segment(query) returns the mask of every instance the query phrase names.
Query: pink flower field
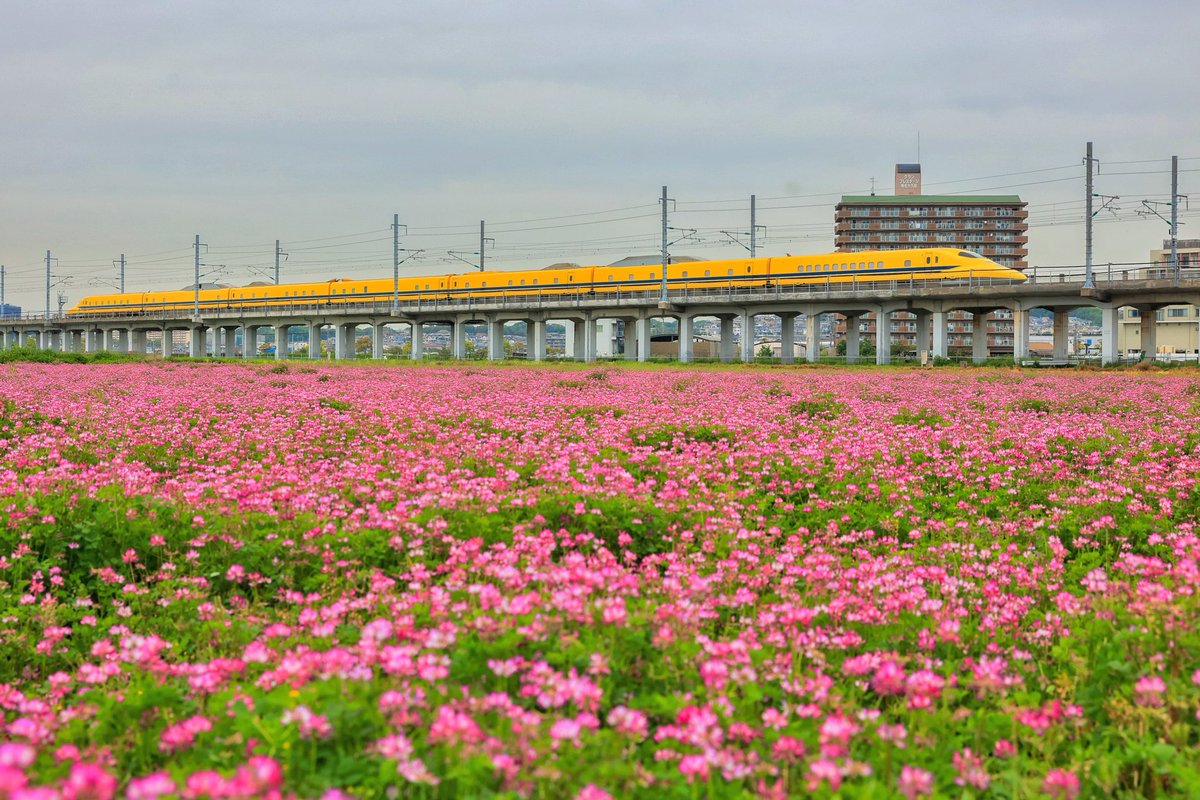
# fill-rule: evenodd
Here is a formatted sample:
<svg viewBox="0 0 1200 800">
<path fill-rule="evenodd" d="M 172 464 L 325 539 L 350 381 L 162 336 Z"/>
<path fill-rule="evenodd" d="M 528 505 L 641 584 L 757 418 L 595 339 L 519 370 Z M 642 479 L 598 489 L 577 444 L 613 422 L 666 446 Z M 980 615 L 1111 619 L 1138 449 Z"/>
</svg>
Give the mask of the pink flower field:
<svg viewBox="0 0 1200 800">
<path fill-rule="evenodd" d="M 1200 797 L 1200 487 L 1200 378 L 1193 374 L 985 370 L 391 366 L 150 363 L 0 365 L 0 798 L 490 797 L 567 798 L 1001 797 Z"/>
</svg>

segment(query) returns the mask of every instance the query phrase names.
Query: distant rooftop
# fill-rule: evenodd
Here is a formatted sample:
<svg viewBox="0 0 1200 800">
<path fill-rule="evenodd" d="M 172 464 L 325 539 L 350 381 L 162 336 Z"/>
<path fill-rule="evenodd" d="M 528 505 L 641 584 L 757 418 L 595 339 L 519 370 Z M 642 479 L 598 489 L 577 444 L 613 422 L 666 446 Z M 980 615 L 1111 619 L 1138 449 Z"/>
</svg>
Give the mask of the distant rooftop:
<svg viewBox="0 0 1200 800">
<path fill-rule="evenodd" d="M 840 202 L 844 204 L 877 204 L 892 205 L 899 204 L 910 205 L 916 203 L 945 204 L 1005 204 L 1009 205 L 1025 203 L 1016 195 L 869 195 L 863 196 L 842 196 Z"/>
</svg>

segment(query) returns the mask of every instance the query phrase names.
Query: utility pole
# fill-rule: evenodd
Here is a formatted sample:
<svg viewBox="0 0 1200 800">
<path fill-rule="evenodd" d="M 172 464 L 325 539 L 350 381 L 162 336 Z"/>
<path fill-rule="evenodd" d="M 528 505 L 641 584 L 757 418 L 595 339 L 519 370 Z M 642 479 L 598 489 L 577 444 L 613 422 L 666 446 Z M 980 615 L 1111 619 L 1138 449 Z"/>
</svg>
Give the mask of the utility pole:
<svg viewBox="0 0 1200 800">
<path fill-rule="evenodd" d="M 5 268 L 3 264 L 0 264 L 0 318 L 7 315 L 5 300 Z"/>
<path fill-rule="evenodd" d="M 487 240 L 485 236 L 485 221 L 481 220 L 480 223 L 480 235 L 479 258 L 479 269 L 481 272 L 485 270 L 484 262 L 485 258 L 484 252 L 485 248 L 485 244 Z"/>
<path fill-rule="evenodd" d="M 50 250 L 47 250 L 45 259 L 46 267 L 46 290 L 45 319 L 48 321 L 51 315 L 50 294 L 51 296 L 51 263 L 52 259 Z"/>
<path fill-rule="evenodd" d="M 1179 196 L 1178 191 L 1178 156 L 1172 156 L 1171 216 L 1170 231 L 1171 260 L 1175 286 L 1179 285 L 1181 278 L 1181 272 L 1178 258 L 1177 245 Z"/>
<path fill-rule="evenodd" d="M 200 281 L 200 250 L 201 244 L 199 234 L 196 233 L 194 243 L 194 310 L 193 316 L 198 322 L 200 314 L 199 303 Z"/>
<path fill-rule="evenodd" d="M 398 285 L 399 271 L 399 230 L 398 213 L 394 213 L 392 226 L 393 230 L 393 264 L 394 282 L 393 291 L 392 314 L 398 313 L 399 305 Z"/>
<path fill-rule="evenodd" d="M 1086 146 L 1086 181 L 1085 188 L 1086 198 L 1085 243 L 1085 275 L 1083 289 L 1090 290 L 1095 288 L 1092 265 L 1093 233 L 1093 143 L 1089 141 Z"/>
<path fill-rule="evenodd" d="M 398 223 L 398 214 L 394 214 L 392 226 L 393 230 L 393 277 L 394 281 L 393 288 L 392 315 L 399 315 L 399 295 L 398 291 L 399 271 L 399 265 L 410 259 L 415 258 L 425 250 L 404 250 L 410 254 L 401 259 L 399 255 L 401 251 L 399 244 L 399 229 L 403 227 L 407 236 L 407 226 Z"/>
<path fill-rule="evenodd" d="M 123 295 L 125 292 L 125 255 L 121 253 L 119 261 L 113 263 L 119 265 L 119 292 Z"/>
<path fill-rule="evenodd" d="M 756 196 L 752 194 L 750 198 L 750 243 L 749 252 L 752 259 L 756 257 Z"/>
<path fill-rule="evenodd" d="M 279 286 L 280 283 L 280 261 L 281 251 L 280 240 L 275 240 L 275 253 L 274 276 L 274 283 Z"/>
<path fill-rule="evenodd" d="M 1178 287 L 1182 277 L 1178 254 L 1178 214 L 1180 202 L 1188 199 L 1186 195 L 1179 195 L 1178 190 L 1178 156 L 1172 156 L 1172 163 L 1171 196 L 1169 201 L 1170 211 L 1170 218 L 1164 217 L 1158 209 L 1163 204 L 1159 201 L 1141 200 L 1145 210 L 1138 210 L 1139 214 L 1145 216 L 1153 215 L 1158 217 L 1169 225 L 1170 268 L 1173 284 Z"/>
<path fill-rule="evenodd" d="M 660 303 L 668 303 L 667 269 L 669 263 L 668 246 L 668 199 L 667 186 L 662 186 L 661 206 L 662 248 L 661 252 L 662 268 L 660 287 Z"/>
</svg>

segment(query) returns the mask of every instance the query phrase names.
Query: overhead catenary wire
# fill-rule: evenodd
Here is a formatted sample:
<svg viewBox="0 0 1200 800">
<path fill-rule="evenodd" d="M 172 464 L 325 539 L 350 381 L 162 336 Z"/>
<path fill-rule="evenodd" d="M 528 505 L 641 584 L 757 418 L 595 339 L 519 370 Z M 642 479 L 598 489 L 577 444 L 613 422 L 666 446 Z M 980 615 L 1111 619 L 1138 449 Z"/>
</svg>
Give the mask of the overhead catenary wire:
<svg viewBox="0 0 1200 800">
<path fill-rule="evenodd" d="M 654 242 L 652 226 L 641 232 L 615 232 L 610 236 L 583 233 L 657 218 L 656 202 L 608 207 L 603 209 L 488 223 L 488 232 L 497 235 L 495 252 L 503 267 L 527 267 L 537 263 L 584 260 L 588 256 L 598 257 L 652 250 Z M 383 227 L 287 241 L 292 257 L 289 271 L 304 276 L 335 270 L 340 276 L 376 270 L 389 264 L 390 229 Z M 830 221 L 805 222 L 800 211 L 830 208 L 823 200 L 854 192 L 823 191 L 805 194 L 759 195 L 758 210 L 769 223 L 765 244 L 775 248 L 791 242 L 833 241 Z M 744 197 L 719 199 L 699 198 L 678 202 L 676 213 L 682 224 L 695 216 L 696 239 L 675 244 L 679 252 L 723 252 L 729 243 L 716 236 L 720 230 L 745 224 L 750 193 Z M 1045 178 L 1038 177 L 1064 171 L 1081 172 L 1080 164 L 1070 164 L 925 183 L 929 186 L 963 187 L 939 194 L 964 195 L 999 190 L 1061 185 L 1080 180 L 1079 174 Z M 182 272 L 172 268 L 190 265 L 191 248 L 179 247 L 127 255 L 127 270 L 132 282 L 178 282 Z M 1079 198 L 1046 199 L 1034 193 L 1028 206 L 1028 228 L 1079 225 Z M 269 267 L 274 251 L 274 242 L 228 244 L 214 243 L 209 252 L 235 270 L 250 271 Z M 476 222 L 457 225 L 410 226 L 409 236 L 420 237 L 423 247 L 459 249 L 475 235 Z M 1105 193 L 1130 194 L 1122 180 L 1166 174 L 1168 170 L 1135 168 L 1168 163 L 1166 158 L 1106 162 L 1103 167 L 1136 167 L 1097 174 Z M 59 264 L 84 278 L 107 275 L 112 270 L 110 253 L 95 257 L 64 258 Z M 8 266 L 12 288 L 34 283 L 41 269 L 40 260 Z M 1125 209 L 1096 218 L 1096 225 L 1133 224 L 1144 221 Z M 444 260 L 426 256 L 404 266 L 415 272 Z M 994 184 L 997 179 L 1026 176 L 1037 179 Z M 1184 211 L 1180 219 L 1194 219 L 1197 213 Z M 504 237 L 529 233 L 515 242 Z M 1140 197 L 1162 197 L 1137 190 Z M 1180 161 L 1195 162 L 1199 157 L 1181 157 Z M 542 235 L 562 230 L 563 236 Z M 1200 169 L 1183 169 L 1181 173 L 1195 173 Z"/>
</svg>

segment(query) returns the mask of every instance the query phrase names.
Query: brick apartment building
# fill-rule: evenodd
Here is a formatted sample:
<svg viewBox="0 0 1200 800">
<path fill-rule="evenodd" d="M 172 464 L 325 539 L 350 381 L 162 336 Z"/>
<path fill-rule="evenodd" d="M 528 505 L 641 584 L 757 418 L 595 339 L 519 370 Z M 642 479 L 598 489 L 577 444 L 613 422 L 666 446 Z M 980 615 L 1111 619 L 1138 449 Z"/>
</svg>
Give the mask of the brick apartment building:
<svg viewBox="0 0 1200 800">
<path fill-rule="evenodd" d="M 896 164 L 894 195 L 843 196 L 835 209 L 835 242 L 837 250 L 847 252 L 925 247 L 948 247 L 976 252 L 1000 264 L 1020 270 L 1027 268 L 1027 204 L 1015 195 L 922 195 L 920 164 Z M 988 319 L 988 350 L 995 355 L 1011 355 L 1013 344 L 1011 314 L 999 310 Z M 956 312 L 950 315 L 948 337 L 949 348 L 970 348 L 972 321 L 970 313 Z M 915 346 L 915 317 L 903 314 L 893 314 L 893 343 Z M 861 320 L 863 333 L 874 334 L 875 322 L 872 314 Z M 836 332 L 844 333 L 845 323 L 840 321 Z"/>
</svg>

